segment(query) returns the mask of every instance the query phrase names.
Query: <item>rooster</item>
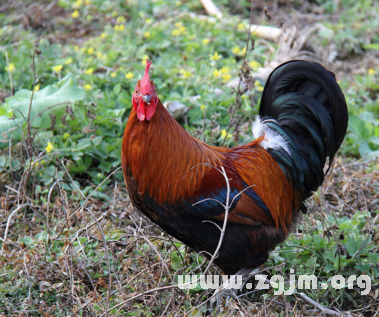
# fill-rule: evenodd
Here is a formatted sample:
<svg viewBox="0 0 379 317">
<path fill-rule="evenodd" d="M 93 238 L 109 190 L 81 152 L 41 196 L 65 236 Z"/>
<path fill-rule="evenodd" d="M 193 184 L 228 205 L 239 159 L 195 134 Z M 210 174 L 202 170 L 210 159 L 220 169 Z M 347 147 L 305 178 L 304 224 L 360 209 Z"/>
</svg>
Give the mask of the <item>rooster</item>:
<svg viewBox="0 0 379 317">
<path fill-rule="evenodd" d="M 149 218 L 166 232 L 198 252 L 203 251 L 208 255 L 214 253 L 220 240 L 220 229 L 225 219 L 225 209 L 219 202 L 225 205 L 228 195 L 227 184 L 224 177 L 215 167 L 223 167 L 229 180 L 229 202 L 233 201 L 228 212 L 226 229 L 218 255 L 214 261 L 224 274 L 231 275 L 243 270 L 256 268 L 267 260 L 270 251 L 287 237 L 306 210 L 304 202 L 323 183 L 325 165 L 331 166 L 333 159 L 343 140 L 346 133 L 348 118 L 346 101 L 333 73 L 328 71 L 319 64 L 295 60 L 280 65 L 269 76 L 263 92 L 258 117 L 253 124 L 254 141 L 232 148 L 210 146 L 188 134 L 172 117 L 159 100 L 156 88 L 149 76 L 149 69 L 152 62 L 147 62 L 143 79 L 138 81 L 132 96 L 132 109 L 125 128 L 122 144 L 122 166 L 127 188 L 131 201 L 137 210 Z"/>
</svg>

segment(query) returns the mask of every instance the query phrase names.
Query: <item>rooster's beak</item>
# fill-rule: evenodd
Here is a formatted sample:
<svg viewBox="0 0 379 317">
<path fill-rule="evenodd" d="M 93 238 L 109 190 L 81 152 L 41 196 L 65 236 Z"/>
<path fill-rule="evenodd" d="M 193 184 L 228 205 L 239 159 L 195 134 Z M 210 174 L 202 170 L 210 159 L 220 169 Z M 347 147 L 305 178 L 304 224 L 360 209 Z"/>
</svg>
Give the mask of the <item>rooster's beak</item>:
<svg viewBox="0 0 379 317">
<path fill-rule="evenodd" d="M 143 96 L 142 95 L 142 99 L 148 104 L 150 104 L 151 96 L 147 94 Z"/>
</svg>

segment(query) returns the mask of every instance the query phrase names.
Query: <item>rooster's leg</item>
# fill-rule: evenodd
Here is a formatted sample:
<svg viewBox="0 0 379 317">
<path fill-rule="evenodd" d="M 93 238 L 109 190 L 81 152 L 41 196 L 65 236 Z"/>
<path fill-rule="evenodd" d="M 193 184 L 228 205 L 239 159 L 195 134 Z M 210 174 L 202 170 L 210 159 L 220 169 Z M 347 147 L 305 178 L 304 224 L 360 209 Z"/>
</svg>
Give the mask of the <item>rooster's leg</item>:
<svg viewBox="0 0 379 317">
<path fill-rule="evenodd" d="M 214 298 L 211 299 L 210 304 L 211 310 L 214 311 L 216 316 L 220 314 L 224 308 L 222 304 L 221 295 L 225 300 L 225 309 L 229 309 L 234 300 L 238 301 L 237 293 L 251 277 L 258 273 L 259 269 L 241 269 L 233 276 L 227 281 L 220 286 L 215 292 Z M 230 284 L 233 284 L 240 287 L 230 287 Z M 242 279 L 237 277 L 241 275 Z M 237 282 L 241 282 L 242 280 L 242 284 Z"/>
</svg>

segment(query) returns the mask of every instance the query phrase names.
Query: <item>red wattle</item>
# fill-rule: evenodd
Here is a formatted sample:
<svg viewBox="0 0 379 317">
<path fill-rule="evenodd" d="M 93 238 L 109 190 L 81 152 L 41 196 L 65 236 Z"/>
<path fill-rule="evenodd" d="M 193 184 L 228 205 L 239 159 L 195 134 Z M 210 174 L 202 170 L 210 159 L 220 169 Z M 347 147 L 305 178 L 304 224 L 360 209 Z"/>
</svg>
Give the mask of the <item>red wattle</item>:
<svg viewBox="0 0 379 317">
<path fill-rule="evenodd" d="M 139 105 L 137 109 L 137 117 L 138 117 L 140 121 L 144 121 L 146 116 L 146 109 L 143 101 L 141 100 L 140 99 Z"/>
<path fill-rule="evenodd" d="M 154 114 L 156 110 L 156 106 L 155 102 L 151 102 L 149 106 L 146 109 L 146 118 L 149 122 L 150 120 Z"/>
</svg>

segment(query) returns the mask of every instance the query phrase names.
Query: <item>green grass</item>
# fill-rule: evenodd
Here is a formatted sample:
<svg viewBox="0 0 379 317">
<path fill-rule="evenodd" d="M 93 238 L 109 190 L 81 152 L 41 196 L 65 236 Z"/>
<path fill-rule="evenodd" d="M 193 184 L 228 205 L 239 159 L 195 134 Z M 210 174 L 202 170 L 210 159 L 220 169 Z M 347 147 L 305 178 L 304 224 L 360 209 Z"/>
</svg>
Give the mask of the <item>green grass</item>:
<svg viewBox="0 0 379 317">
<path fill-rule="evenodd" d="M 187 113 L 179 121 L 190 133 L 214 145 L 220 145 L 226 137 L 229 147 L 251 140 L 250 122 L 257 113 L 262 87 L 255 79 L 250 96 L 240 94 L 234 117 L 231 110 L 237 96 L 225 85 L 239 75 L 245 49 L 250 4 L 242 1 L 234 6 L 227 1 L 215 1 L 224 11 L 222 22 L 201 18 L 204 12 L 199 1 L 76 1 L 62 0 L 45 12 L 48 2 L 26 1 L 0 15 L 0 86 L 0 238 L 3 239 L 10 213 L 20 204 L 28 205 L 13 216 L 8 235 L 0 261 L 0 313 L 17 315 L 26 310 L 30 316 L 66 315 L 98 316 L 106 311 L 109 273 L 111 268 L 110 308 L 131 297 L 157 287 L 172 285 L 177 275 L 190 272 L 204 260 L 178 242 L 173 245 L 168 237 L 135 214 L 128 202 L 120 166 L 121 138 L 131 107 L 131 93 L 143 73 L 146 57 L 153 60 L 152 77 L 162 101 L 179 101 L 188 107 Z M 281 274 L 287 277 L 291 268 L 295 268 L 296 274 L 315 274 L 321 282 L 329 282 L 333 275 L 367 274 L 373 281 L 370 295 L 361 295 L 358 288 L 336 290 L 332 288 L 304 291 L 310 297 L 331 310 L 339 306 L 343 311 L 361 309 L 353 314 L 373 315 L 378 307 L 378 202 L 377 159 L 379 155 L 379 100 L 378 23 L 379 8 L 370 1 L 327 1 L 309 1 L 309 15 L 318 12 L 327 16 L 319 22 L 329 28 L 329 32 L 312 37 L 312 41 L 326 50 L 336 47 L 338 63 L 331 65 L 345 94 L 349 108 L 349 130 L 335 167 L 325 183 L 308 203 L 310 210 L 294 235 L 274 251 L 265 266 L 269 275 Z M 177 290 L 142 296 L 126 303 L 120 312 L 112 311 L 111 315 L 151 316 L 174 311 L 193 316 L 204 314 L 210 293 L 199 288 L 190 292 Z M 241 305 L 248 313 L 304 316 L 312 307 L 292 296 L 276 296 L 272 289 L 243 296 Z M 273 59 L 277 44 L 266 45 L 257 38 L 254 49 L 247 51 L 246 58 L 253 71 Z M 281 20 L 294 12 L 293 7 L 279 6 L 278 11 L 269 10 L 273 20 L 268 19 L 257 5 L 253 13 L 255 23 L 276 26 Z M 20 12 L 28 13 L 28 26 L 22 23 Z M 294 2 L 292 6 L 301 11 L 301 3 Z M 163 265 L 165 259 L 169 272 Z M 99 227 L 93 218 L 99 219 Z"/>
</svg>

